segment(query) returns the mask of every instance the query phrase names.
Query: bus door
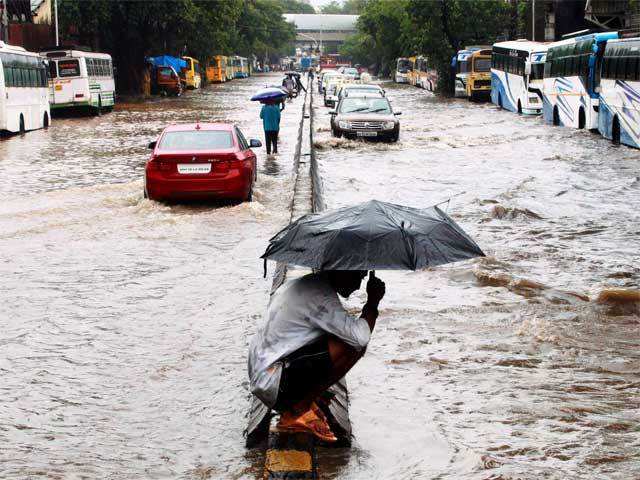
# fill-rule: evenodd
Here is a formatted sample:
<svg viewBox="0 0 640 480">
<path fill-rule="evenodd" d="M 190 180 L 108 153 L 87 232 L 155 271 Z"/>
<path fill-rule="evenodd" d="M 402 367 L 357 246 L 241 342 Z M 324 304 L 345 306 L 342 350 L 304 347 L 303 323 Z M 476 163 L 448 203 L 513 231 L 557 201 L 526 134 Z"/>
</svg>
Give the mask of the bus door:
<svg viewBox="0 0 640 480">
<path fill-rule="evenodd" d="M 75 92 L 73 79 L 80 77 L 80 68 L 79 59 L 70 59 L 52 60 L 50 63 L 50 75 L 52 76 L 53 90 L 52 103 L 57 104 L 62 104 L 73 103 L 75 99 Z M 52 66 L 52 65 L 57 66 L 57 73 Z M 83 89 L 78 89 L 81 95 Z M 55 78 L 52 74 L 56 73 Z M 81 99 L 87 101 L 89 99 Z"/>
</svg>

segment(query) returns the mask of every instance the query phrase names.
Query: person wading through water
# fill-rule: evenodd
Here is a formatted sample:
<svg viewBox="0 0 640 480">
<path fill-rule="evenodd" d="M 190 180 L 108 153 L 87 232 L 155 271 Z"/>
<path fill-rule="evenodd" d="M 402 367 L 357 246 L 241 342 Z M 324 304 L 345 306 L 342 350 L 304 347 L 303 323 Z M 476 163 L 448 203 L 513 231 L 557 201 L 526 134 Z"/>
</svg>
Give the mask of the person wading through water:
<svg viewBox="0 0 640 480">
<path fill-rule="evenodd" d="M 267 154 L 270 155 L 273 149 L 274 154 L 278 154 L 278 139 L 281 116 L 281 112 L 284 108 L 284 101 L 281 109 L 275 101 L 273 102 L 265 103 L 262 107 L 260 114 L 260 117 L 263 121 L 263 126 L 265 134 L 265 139 Z"/>
<path fill-rule="evenodd" d="M 325 391 L 345 375 L 363 355 L 378 317 L 378 306 L 385 293 L 385 284 L 371 272 L 366 288 L 368 298 L 359 317 L 348 315 L 337 296 L 348 297 L 360 287 L 367 271 L 350 271 L 330 270 L 307 275 L 285 284 L 271 298 L 264 326 L 251 342 L 248 363 L 251 391 L 268 406 L 281 413 L 277 428 L 282 431 L 311 433 L 323 441 L 332 442 L 337 440 L 317 403 Z"/>
</svg>

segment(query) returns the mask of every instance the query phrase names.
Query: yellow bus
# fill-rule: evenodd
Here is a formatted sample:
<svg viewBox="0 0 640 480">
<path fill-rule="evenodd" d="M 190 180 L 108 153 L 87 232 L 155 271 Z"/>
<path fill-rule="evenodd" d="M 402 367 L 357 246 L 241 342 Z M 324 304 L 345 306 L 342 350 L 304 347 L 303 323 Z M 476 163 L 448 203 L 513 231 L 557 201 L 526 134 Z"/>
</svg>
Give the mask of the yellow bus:
<svg viewBox="0 0 640 480">
<path fill-rule="evenodd" d="M 212 58 L 207 66 L 206 71 L 206 75 L 208 82 L 213 83 L 219 83 L 228 81 L 227 74 L 227 56 L 217 55 Z"/>
<path fill-rule="evenodd" d="M 417 57 L 415 56 L 411 56 L 413 57 L 408 57 L 410 68 L 408 72 L 408 83 L 411 85 L 415 86 L 417 82 L 417 77 L 418 77 L 416 69 L 416 61 Z"/>
<path fill-rule="evenodd" d="M 491 94 L 491 69 L 492 49 L 482 49 L 472 53 L 468 61 L 468 73 L 466 87 L 466 95 L 471 102 L 481 98 L 489 98 Z"/>
<path fill-rule="evenodd" d="M 418 56 L 415 63 L 413 75 L 415 76 L 415 86 L 426 89 L 429 81 L 428 68 L 429 66 L 427 57 L 422 56 Z"/>
<path fill-rule="evenodd" d="M 200 70 L 199 61 L 191 57 L 185 56 L 181 58 L 187 62 L 187 67 L 181 71 L 181 76 L 184 81 L 186 88 L 192 89 L 196 89 L 200 88 L 201 84 L 201 77 Z"/>
</svg>

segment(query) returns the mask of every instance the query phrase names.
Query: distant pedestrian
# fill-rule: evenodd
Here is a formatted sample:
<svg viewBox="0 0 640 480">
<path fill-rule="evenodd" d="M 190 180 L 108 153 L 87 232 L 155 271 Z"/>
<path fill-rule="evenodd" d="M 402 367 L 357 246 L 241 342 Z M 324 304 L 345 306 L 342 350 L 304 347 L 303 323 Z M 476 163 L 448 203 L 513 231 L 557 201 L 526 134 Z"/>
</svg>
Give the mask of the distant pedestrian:
<svg viewBox="0 0 640 480">
<path fill-rule="evenodd" d="M 270 103 L 265 103 L 262 108 L 260 113 L 260 117 L 263 121 L 263 126 L 265 133 L 265 137 L 267 153 L 269 156 L 272 152 L 277 155 L 278 151 L 278 140 L 279 128 L 281 117 L 281 108 L 274 102 Z"/>
</svg>

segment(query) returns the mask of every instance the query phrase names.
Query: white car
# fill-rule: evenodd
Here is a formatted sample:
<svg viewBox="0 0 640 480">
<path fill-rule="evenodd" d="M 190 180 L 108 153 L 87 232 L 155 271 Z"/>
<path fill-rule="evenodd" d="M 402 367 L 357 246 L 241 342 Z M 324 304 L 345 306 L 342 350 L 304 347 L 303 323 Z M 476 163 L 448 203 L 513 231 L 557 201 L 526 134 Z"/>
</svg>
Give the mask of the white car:
<svg viewBox="0 0 640 480">
<path fill-rule="evenodd" d="M 338 101 L 346 96 L 355 94 L 358 95 L 379 95 L 383 97 L 385 96 L 385 91 L 379 85 L 371 84 L 343 84 L 338 88 L 337 93 Z"/>
<path fill-rule="evenodd" d="M 342 75 L 334 75 L 329 78 L 325 86 L 324 91 L 324 105 L 328 107 L 334 107 L 337 103 L 337 88 L 345 82 L 345 77 Z"/>
</svg>

